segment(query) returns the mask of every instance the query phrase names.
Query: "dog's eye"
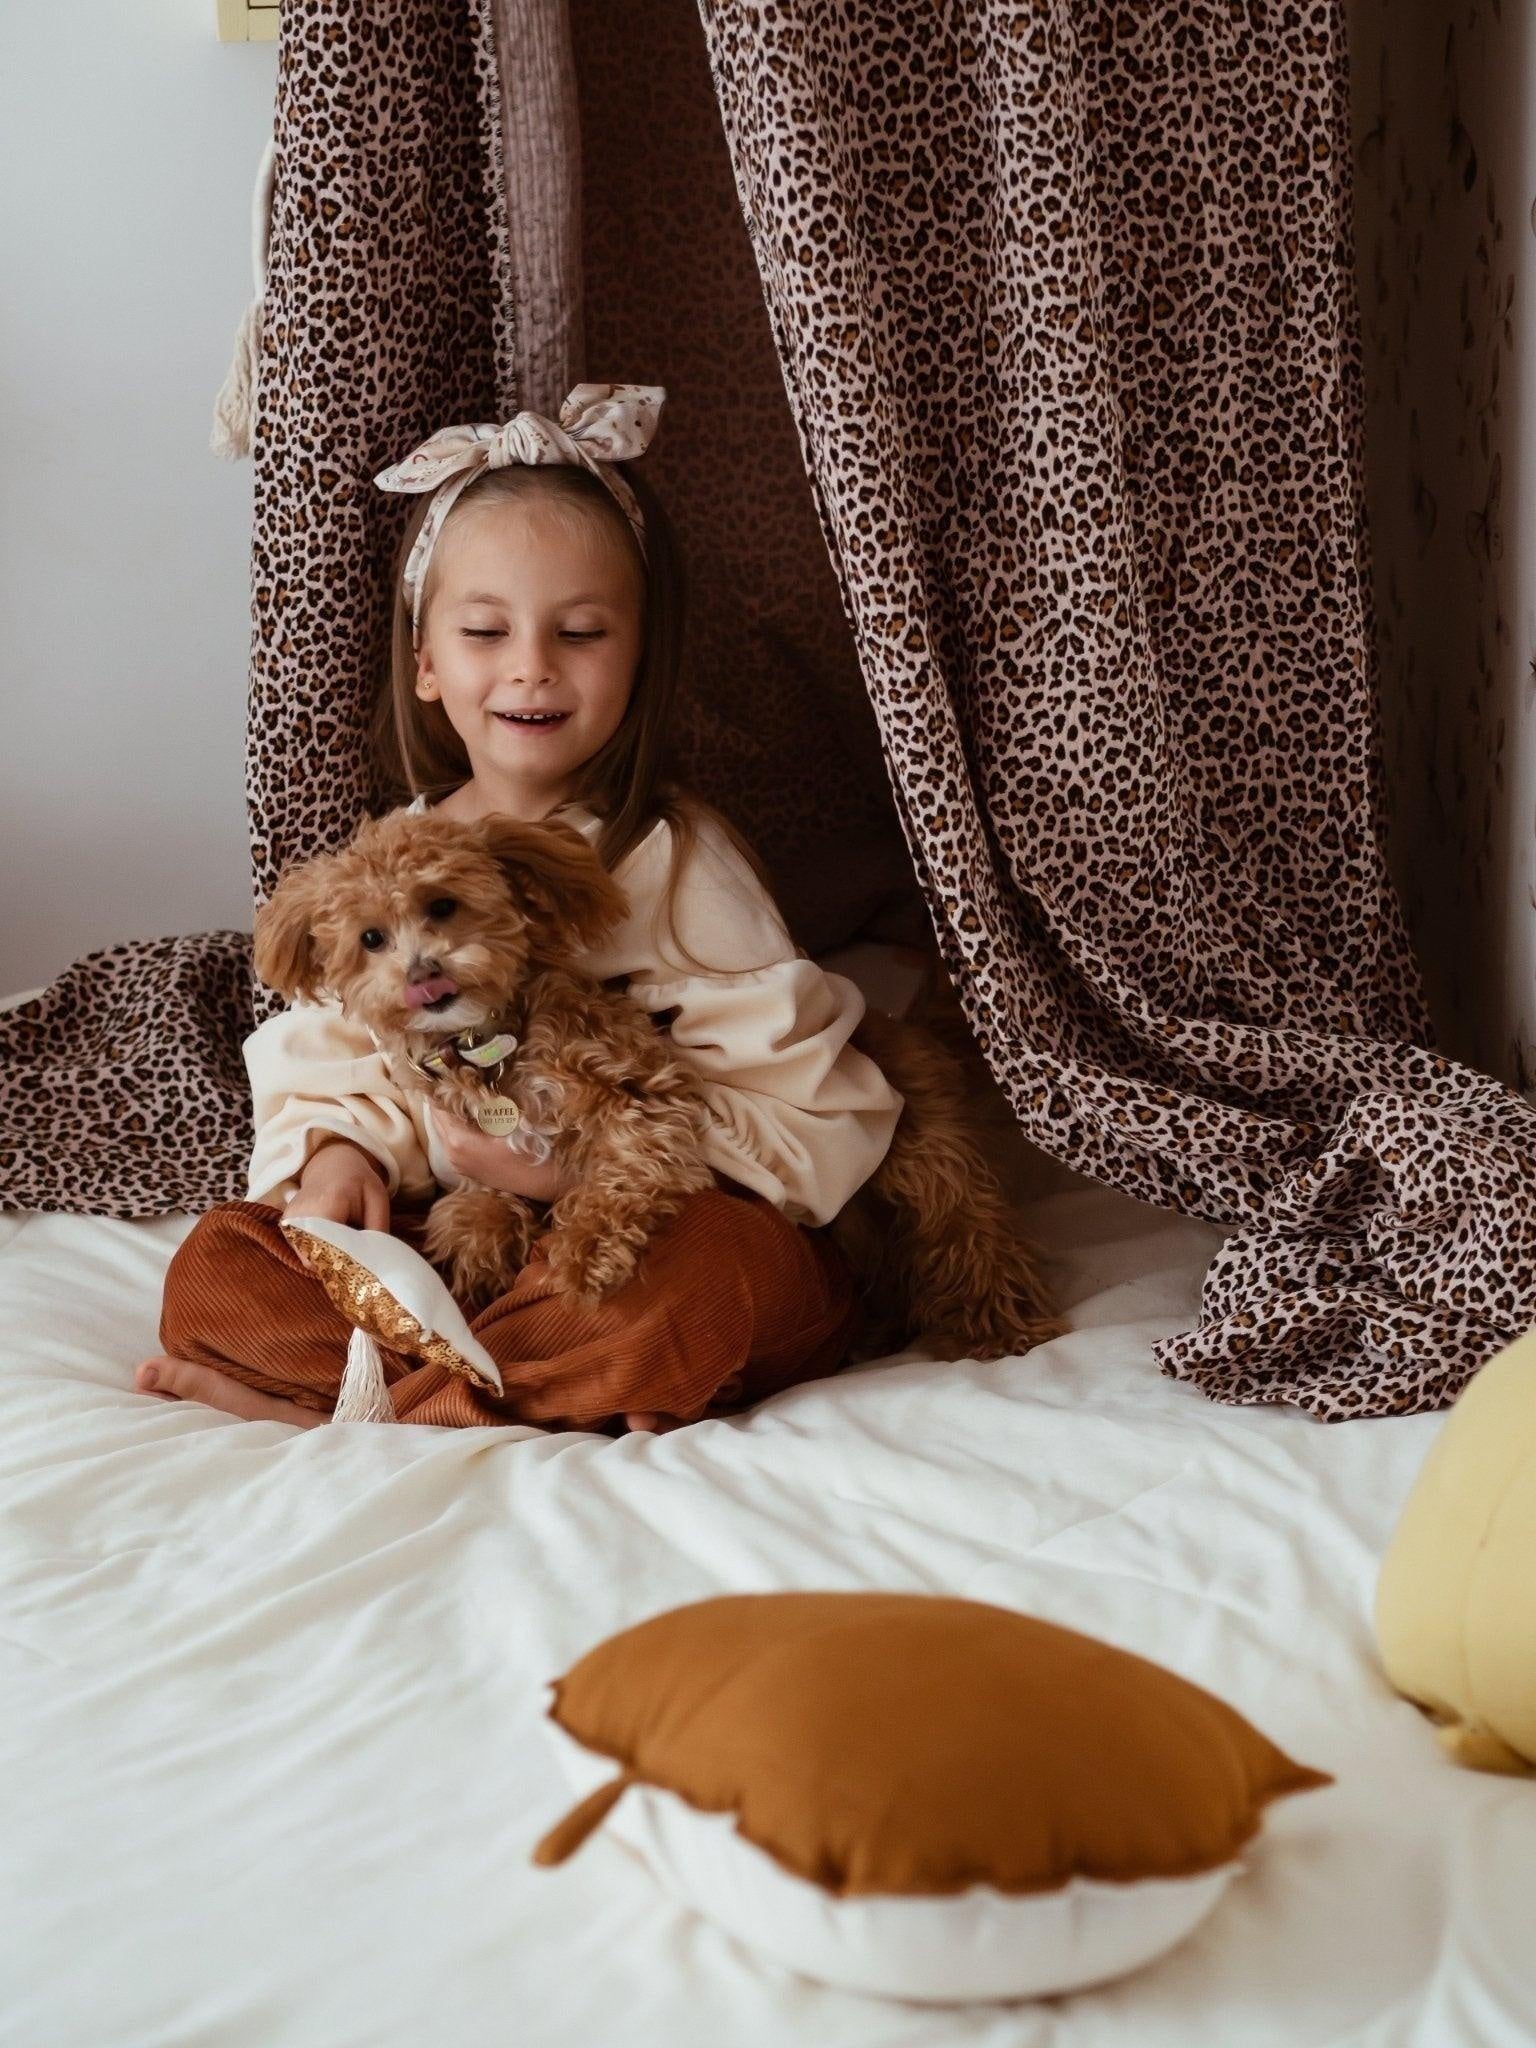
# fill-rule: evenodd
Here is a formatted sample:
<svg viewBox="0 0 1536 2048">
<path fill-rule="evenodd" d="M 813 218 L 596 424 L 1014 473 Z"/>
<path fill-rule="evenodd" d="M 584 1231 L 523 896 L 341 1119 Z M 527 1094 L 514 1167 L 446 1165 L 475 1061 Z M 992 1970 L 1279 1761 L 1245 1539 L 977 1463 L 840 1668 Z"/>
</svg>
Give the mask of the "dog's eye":
<svg viewBox="0 0 1536 2048">
<path fill-rule="evenodd" d="M 380 928 L 372 927 L 363 931 L 359 940 L 365 950 L 375 952 L 387 945 L 387 936 Z"/>
<path fill-rule="evenodd" d="M 434 920 L 444 920 L 452 916 L 458 907 L 457 900 L 450 897 L 442 897 L 431 901 L 427 906 L 427 915 Z"/>
</svg>

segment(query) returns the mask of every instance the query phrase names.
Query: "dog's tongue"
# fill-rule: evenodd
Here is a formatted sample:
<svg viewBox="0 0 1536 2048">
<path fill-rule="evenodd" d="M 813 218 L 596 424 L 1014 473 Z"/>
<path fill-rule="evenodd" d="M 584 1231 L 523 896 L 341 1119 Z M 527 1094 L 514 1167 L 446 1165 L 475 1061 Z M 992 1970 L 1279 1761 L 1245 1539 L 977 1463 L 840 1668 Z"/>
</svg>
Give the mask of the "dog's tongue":
<svg viewBox="0 0 1536 2048">
<path fill-rule="evenodd" d="M 458 994 L 458 985 L 451 979 L 445 976 L 434 976 L 422 981 L 407 984 L 404 991 L 404 1000 L 407 1007 L 412 1009 L 425 1006 L 443 997 Z"/>
</svg>

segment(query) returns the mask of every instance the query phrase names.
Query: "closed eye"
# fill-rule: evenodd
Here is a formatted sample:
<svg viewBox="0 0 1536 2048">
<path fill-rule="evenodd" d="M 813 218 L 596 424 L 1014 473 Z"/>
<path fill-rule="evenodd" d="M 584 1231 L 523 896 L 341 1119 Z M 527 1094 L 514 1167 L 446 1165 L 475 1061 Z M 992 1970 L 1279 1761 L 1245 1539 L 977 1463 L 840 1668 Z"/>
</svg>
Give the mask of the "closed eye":
<svg viewBox="0 0 1536 2048">
<path fill-rule="evenodd" d="M 604 629 L 594 629 L 585 631 L 565 630 L 558 636 L 569 641 L 583 642 L 595 640 L 605 636 Z M 502 629 L 475 629 L 463 628 L 464 637 L 487 639 L 502 637 Z"/>
</svg>

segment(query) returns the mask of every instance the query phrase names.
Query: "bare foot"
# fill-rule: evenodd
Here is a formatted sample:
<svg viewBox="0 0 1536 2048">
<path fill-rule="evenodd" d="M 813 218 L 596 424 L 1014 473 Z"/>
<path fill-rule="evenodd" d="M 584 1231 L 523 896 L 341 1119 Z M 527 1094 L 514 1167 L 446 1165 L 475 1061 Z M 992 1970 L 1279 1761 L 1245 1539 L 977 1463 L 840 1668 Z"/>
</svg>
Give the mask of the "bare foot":
<svg viewBox="0 0 1536 2048">
<path fill-rule="evenodd" d="M 161 1355 L 138 1366 L 134 1378 L 138 1390 L 160 1398 L 194 1400 L 243 1419 L 268 1420 L 308 1427 L 324 1423 L 327 1417 L 292 1401 L 264 1394 L 213 1368 Z"/>
<path fill-rule="evenodd" d="M 662 1433 L 683 1426 L 679 1418 L 661 1414 L 630 1412 L 624 1418 L 628 1430 L 632 1433 Z"/>
</svg>

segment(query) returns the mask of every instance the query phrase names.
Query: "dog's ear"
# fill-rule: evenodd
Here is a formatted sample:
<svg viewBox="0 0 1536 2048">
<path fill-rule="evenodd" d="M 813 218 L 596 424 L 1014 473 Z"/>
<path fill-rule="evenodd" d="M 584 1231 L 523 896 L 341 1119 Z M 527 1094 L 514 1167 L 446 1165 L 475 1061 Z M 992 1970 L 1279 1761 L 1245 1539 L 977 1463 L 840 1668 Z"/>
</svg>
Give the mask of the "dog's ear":
<svg viewBox="0 0 1536 2048">
<path fill-rule="evenodd" d="M 315 998 L 322 989 L 321 957 L 313 935 L 314 919 L 325 897 L 325 860 L 314 860 L 286 870 L 269 900 L 257 910 L 254 922 L 254 967 L 260 979 L 290 1002 L 300 997 Z"/>
<path fill-rule="evenodd" d="M 585 837 L 571 825 L 554 820 L 531 824 L 504 817 L 492 817 L 481 822 L 482 843 L 506 875 L 520 901 L 560 953 L 593 945 L 623 920 L 629 902 L 621 887 L 609 874 Z"/>
</svg>

